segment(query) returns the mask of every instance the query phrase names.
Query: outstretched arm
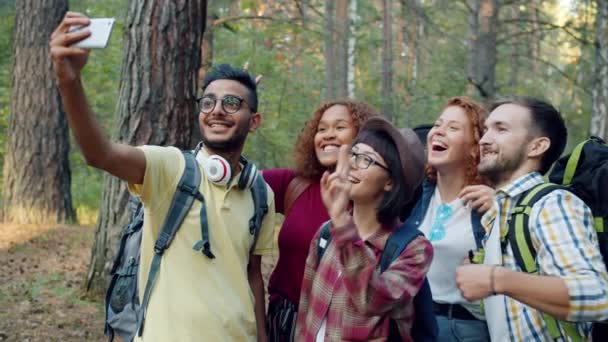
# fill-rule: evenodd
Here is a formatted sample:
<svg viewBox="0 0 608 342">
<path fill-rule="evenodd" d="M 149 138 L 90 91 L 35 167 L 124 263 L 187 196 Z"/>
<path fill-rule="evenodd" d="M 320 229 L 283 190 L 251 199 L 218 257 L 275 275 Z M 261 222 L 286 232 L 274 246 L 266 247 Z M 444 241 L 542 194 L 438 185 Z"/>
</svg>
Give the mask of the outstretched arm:
<svg viewBox="0 0 608 342">
<path fill-rule="evenodd" d="M 261 270 L 261 255 L 251 255 L 248 267 L 248 280 L 254 296 L 254 310 L 256 319 L 257 335 L 258 342 L 267 341 L 267 335 L 265 325 L 265 308 L 264 285 Z"/>
<path fill-rule="evenodd" d="M 86 64 L 90 50 L 73 47 L 71 45 L 89 36 L 91 32 L 86 29 L 68 33 L 70 26 L 79 25 L 88 25 L 90 21 L 86 16 L 75 12 L 68 12 L 51 36 L 50 51 L 57 82 L 69 123 L 76 140 L 79 145 L 87 163 L 92 166 L 106 171 L 130 183 L 137 184 L 142 184 L 146 165 L 145 157 L 143 151 L 128 145 L 113 143 L 105 136 L 92 111 L 88 104 L 79 73 Z"/>
</svg>

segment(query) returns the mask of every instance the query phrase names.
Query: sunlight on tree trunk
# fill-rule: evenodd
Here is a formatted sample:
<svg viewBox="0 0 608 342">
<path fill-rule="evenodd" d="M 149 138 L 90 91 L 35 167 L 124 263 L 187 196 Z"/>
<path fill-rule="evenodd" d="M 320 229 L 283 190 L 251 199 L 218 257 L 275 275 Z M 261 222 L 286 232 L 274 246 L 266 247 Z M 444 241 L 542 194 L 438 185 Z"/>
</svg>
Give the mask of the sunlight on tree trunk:
<svg viewBox="0 0 608 342">
<path fill-rule="evenodd" d="M 355 64 L 356 42 L 356 35 L 357 13 L 357 4 L 358 0 L 350 0 L 349 9 L 349 13 L 348 17 L 349 21 L 348 40 L 348 51 L 347 55 L 348 57 L 347 66 L 348 64 L 347 73 L 347 94 L 349 98 L 355 98 L 355 88 L 356 84 L 355 77 Z"/>
<path fill-rule="evenodd" d="M 604 139 L 608 139 L 608 0 L 596 0 L 597 4 L 596 25 L 595 64 L 594 81 L 592 93 L 592 112 L 590 130 L 590 134 L 598 136 Z"/>
<path fill-rule="evenodd" d="M 393 75 L 392 66 L 392 38 L 391 9 L 391 0 L 383 0 L 383 20 L 382 24 L 383 28 L 383 36 L 382 65 L 382 88 L 381 92 L 382 96 L 382 114 L 390 121 L 394 121 L 393 108 L 393 98 L 392 79 Z"/>
<path fill-rule="evenodd" d="M 61 20 L 68 8 L 67 0 L 50 0 L 45 2 L 25 0 L 16 2 L 13 80 L 11 113 L 3 172 L 3 186 L 2 213 L 4 222 L 41 224 L 71 221 L 75 219 L 70 188 L 71 176 L 69 161 L 69 139 L 67 122 L 53 74 L 48 45 L 50 35 Z M 44 13 L 44 15 L 32 15 L 32 13 Z"/>
<path fill-rule="evenodd" d="M 117 114 L 117 136 L 114 140 L 133 145 L 147 144 L 191 148 L 196 142 L 191 139 L 194 130 L 199 130 L 195 112 L 195 98 L 198 72 L 200 64 L 201 38 L 205 27 L 206 2 L 198 0 L 186 1 L 183 8 L 158 1 L 147 2 L 131 1 L 125 25 L 127 29 L 123 49 L 123 63 Z M 115 255 L 122 228 L 129 220 L 128 195 L 126 183 L 114 177 L 106 176 L 103 196 L 96 229 L 96 237 L 85 285 L 87 292 L 100 293 L 106 289 L 108 270 Z"/>
</svg>

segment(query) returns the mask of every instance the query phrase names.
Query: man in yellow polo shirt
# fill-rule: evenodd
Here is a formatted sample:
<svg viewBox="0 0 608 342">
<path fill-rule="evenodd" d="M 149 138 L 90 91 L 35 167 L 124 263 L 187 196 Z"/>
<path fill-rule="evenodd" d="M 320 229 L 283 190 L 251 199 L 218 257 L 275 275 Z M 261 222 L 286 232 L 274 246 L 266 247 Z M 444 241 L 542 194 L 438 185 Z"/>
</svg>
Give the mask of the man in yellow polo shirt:
<svg viewBox="0 0 608 342">
<path fill-rule="evenodd" d="M 256 243 L 249 229 L 249 220 L 255 211 L 251 191 L 237 186 L 244 165 L 240 162 L 241 154 L 248 133 L 255 131 L 261 122 L 261 115 L 257 111 L 256 83 L 246 71 L 226 65 L 220 65 L 207 74 L 203 87 L 204 94 L 199 103 L 199 122 L 204 145 L 196 159 L 209 160 L 211 155 L 223 156 L 225 171 L 232 170 L 226 184 L 211 181 L 212 177 L 200 168 L 202 178 L 199 189 L 205 200 L 210 243 L 214 259 L 192 248 L 201 238 L 200 201 L 195 201 L 170 246 L 163 254 L 158 274 L 151 292 L 142 338 L 146 341 L 265 341 L 264 292 L 261 274 L 261 255 L 269 253 L 273 248 L 274 199 L 271 190 L 267 187 L 269 212 L 264 218 Z M 139 274 L 139 290 L 142 297 L 154 251 L 153 246 L 163 223 L 178 182 L 185 167 L 184 155 L 177 148 L 153 146 L 136 147 L 115 143 L 106 138 L 87 102 L 79 74 L 86 63 L 89 52 L 69 46 L 86 37 L 86 32 L 68 34 L 68 28 L 73 25 L 88 25 L 88 17 L 70 12 L 54 32 L 51 42 L 51 54 L 57 81 L 70 126 L 85 158 L 90 165 L 108 172 L 128 182 L 130 191 L 140 197 L 144 204 L 145 218 L 141 249 L 141 268 Z"/>
</svg>

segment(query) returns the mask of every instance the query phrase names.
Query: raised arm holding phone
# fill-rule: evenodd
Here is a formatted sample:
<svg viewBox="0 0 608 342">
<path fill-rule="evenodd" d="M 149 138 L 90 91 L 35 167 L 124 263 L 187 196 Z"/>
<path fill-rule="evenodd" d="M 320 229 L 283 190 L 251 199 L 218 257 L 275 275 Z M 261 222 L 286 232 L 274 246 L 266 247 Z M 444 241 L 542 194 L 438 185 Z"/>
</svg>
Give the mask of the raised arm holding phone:
<svg viewBox="0 0 608 342">
<path fill-rule="evenodd" d="M 248 133 L 256 131 L 261 122 L 261 115 L 257 111 L 257 89 L 255 80 L 247 71 L 224 64 L 211 68 L 202 85 L 203 95 L 199 100 L 198 118 L 203 146 L 196 156 L 198 162 L 221 158 L 232 171 L 226 182 L 214 181 L 207 170 L 198 165 L 202 176 L 197 194 L 205 199 L 205 208 L 199 200 L 193 204 L 168 250 L 162 257 L 162 262 L 145 311 L 145 330 L 140 324 L 138 341 L 196 341 L 205 340 L 266 341 L 263 284 L 261 273 L 261 254 L 271 254 L 273 249 L 274 199 L 271 189 L 267 187 L 268 214 L 264 216 L 259 232 L 254 237 L 249 228 L 249 219 L 255 210 L 251 193 L 247 187 L 252 183 L 240 182 L 247 165 L 241 154 Z M 91 20 L 80 13 L 68 12 L 51 37 L 50 48 L 58 86 L 62 97 L 69 124 L 88 164 L 129 182 L 129 192 L 141 198 L 144 205 L 144 222 L 141 249 L 141 266 L 138 278 L 139 284 L 146 284 L 151 263 L 155 253 L 154 245 L 185 166 L 185 153 L 173 147 L 147 146 L 135 147 L 110 141 L 105 135 L 87 101 L 81 79 L 81 71 L 87 62 L 90 51 L 74 45 L 92 35 L 88 28 L 70 31 L 71 26 L 88 26 Z M 203 236 L 213 247 L 213 258 L 192 248 L 201 238 L 201 213 L 204 208 L 208 220 L 209 236 Z M 139 297 L 143 297 L 144 286 L 139 286 Z"/>
</svg>

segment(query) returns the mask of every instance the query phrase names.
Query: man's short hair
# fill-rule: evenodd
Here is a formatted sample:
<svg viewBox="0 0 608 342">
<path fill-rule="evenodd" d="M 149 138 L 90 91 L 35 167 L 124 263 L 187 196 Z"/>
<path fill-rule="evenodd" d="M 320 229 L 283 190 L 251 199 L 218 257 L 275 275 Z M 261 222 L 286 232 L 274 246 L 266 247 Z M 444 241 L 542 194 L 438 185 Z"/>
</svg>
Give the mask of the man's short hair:
<svg viewBox="0 0 608 342">
<path fill-rule="evenodd" d="M 230 80 L 238 82 L 248 89 L 249 93 L 247 100 L 253 112 L 257 113 L 258 108 L 257 85 L 254 79 L 249 72 L 243 69 L 236 68 L 228 64 L 220 64 L 212 67 L 207 73 L 203 82 L 203 87 L 202 85 L 203 92 L 211 82 L 218 80 Z"/>
<path fill-rule="evenodd" d="M 530 133 L 532 135 L 547 137 L 550 141 L 550 147 L 544 154 L 541 160 L 541 167 L 539 171 L 541 174 L 545 174 L 562 154 L 566 146 L 567 140 L 567 129 L 564 121 L 559 111 L 549 103 L 537 98 L 525 96 L 512 96 L 495 101 L 492 105 L 490 110 L 492 111 L 498 107 L 505 104 L 514 104 L 527 108 L 531 116 L 530 120 L 532 129 Z"/>
</svg>

